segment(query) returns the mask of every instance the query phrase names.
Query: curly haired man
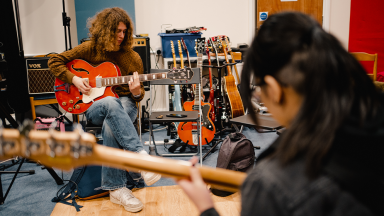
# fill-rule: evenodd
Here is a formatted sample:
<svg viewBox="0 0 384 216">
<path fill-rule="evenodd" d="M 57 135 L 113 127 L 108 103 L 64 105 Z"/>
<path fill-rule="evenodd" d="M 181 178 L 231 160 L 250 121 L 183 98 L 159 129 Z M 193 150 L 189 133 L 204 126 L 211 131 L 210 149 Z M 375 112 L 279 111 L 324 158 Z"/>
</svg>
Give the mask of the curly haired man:
<svg viewBox="0 0 384 216">
<path fill-rule="evenodd" d="M 133 34 L 133 24 L 127 12 L 120 8 L 106 8 L 88 20 L 90 40 L 70 50 L 57 55 L 53 57 L 49 60 L 49 66 L 54 75 L 61 80 L 74 85 L 84 94 L 89 94 L 91 89 L 87 82 L 76 76 L 67 69 L 66 64 L 75 59 L 82 59 L 95 66 L 107 61 L 118 65 L 123 76 L 133 73 L 134 79 L 130 80 L 128 84 L 119 86 L 115 89 L 120 98 L 111 97 L 107 97 L 94 102 L 92 106 L 86 111 L 86 118 L 94 124 L 102 125 L 102 129 L 103 145 L 116 148 L 137 152 L 141 154 L 147 154 L 142 145 L 135 130 L 133 123 L 137 115 L 137 110 L 136 103 L 142 100 L 145 93 L 143 85 L 139 80 L 138 73 L 143 73 L 143 66 L 141 58 L 136 52 L 132 50 Z M 106 167 L 102 167 L 102 182 L 101 189 L 110 191 L 110 198 L 111 202 L 122 205 L 127 211 L 134 212 L 140 211 L 143 207 L 143 203 L 133 195 L 130 189 L 144 187 L 143 178 L 147 185 L 151 185 L 160 179 L 160 175 L 147 172 L 141 172 L 142 179 L 139 174 L 129 173 L 127 171 Z"/>
</svg>

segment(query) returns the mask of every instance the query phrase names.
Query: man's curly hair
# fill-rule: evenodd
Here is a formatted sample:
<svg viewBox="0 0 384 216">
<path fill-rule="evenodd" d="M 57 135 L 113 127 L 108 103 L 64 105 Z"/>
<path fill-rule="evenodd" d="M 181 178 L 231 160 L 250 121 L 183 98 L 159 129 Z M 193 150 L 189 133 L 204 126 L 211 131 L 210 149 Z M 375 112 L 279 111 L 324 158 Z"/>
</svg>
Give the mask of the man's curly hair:
<svg viewBox="0 0 384 216">
<path fill-rule="evenodd" d="M 119 23 L 122 22 L 126 25 L 127 29 L 123 42 L 120 45 L 120 50 L 127 50 L 131 49 L 133 40 L 133 24 L 131 19 L 124 9 L 117 7 L 112 8 L 107 8 L 99 12 L 93 17 L 88 19 L 87 24 L 89 28 L 89 35 L 91 42 L 95 45 L 97 50 L 108 51 L 116 51 L 115 45 L 116 43 L 116 34 Z"/>
</svg>

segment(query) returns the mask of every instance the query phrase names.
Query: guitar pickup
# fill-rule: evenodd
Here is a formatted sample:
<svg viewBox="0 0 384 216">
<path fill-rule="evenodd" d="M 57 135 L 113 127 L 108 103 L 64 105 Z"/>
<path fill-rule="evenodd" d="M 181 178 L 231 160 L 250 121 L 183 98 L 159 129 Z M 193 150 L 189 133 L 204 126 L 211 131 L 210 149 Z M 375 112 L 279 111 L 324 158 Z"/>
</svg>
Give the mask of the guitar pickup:
<svg viewBox="0 0 384 216">
<path fill-rule="evenodd" d="M 102 86 L 102 77 L 98 76 L 96 78 L 96 88 L 101 88 Z"/>
</svg>

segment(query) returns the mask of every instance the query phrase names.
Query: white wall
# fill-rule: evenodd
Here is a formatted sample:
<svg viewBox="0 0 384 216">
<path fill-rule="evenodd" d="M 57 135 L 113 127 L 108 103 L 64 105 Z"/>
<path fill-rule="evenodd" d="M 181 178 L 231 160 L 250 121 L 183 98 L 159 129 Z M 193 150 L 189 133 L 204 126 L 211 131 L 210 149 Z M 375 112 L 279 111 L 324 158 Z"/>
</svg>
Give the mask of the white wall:
<svg viewBox="0 0 384 216">
<path fill-rule="evenodd" d="M 220 35 L 226 35 L 230 37 L 232 42 L 232 46 L 236 46 L 239 43 L 249 43 L 249 22 L 253 19 L 249 13 L 249 0 L 239 0 L 235 1 L 229 0 L 196 0 L 192 1 L 180 0 L 135 0 L 136 24 L 136 34 L 148 33 L 151 40 L 151 46 L 154 51 L 161 47 L 161 42 L 160 38 L 157 34 L 162 31 L 161 26 L 164 24 L 172 24 L 171 29 L 176 28 L 184 28 L 192 26 L 205 26 L 208 30 L 203 32 L 202 37 L 206 37 Z"/>
<path fill-rule="evenodd" d="M 325 6 L 329 6 L 324 8 L 324 21 L 330 22 L 323 24 L 327 27 L 325 29 L 338 38 L 344 47 L 344 48 L 348 49 L 349 38 L 350 16 L 351 0 L 324 0 Z"/>
<path fill-rule="evenodd" d="M 63 9 L 62 0 L 19 0 L 20 21 L 25 55 L 30 56 L 45 54 L 52 52 L 56 52 L 59 53 L 65 51 L 65 44 L 64 29 L 62 21 L 62 15 Z M 71 34 L 72 48 L 78 44 L 77 40 L 76 21 L 74 4 L 74 0 L 66 0 L 65 3 L 67 16 L 71 18 L 70 27 L 71 25 Z"/>
</svg>

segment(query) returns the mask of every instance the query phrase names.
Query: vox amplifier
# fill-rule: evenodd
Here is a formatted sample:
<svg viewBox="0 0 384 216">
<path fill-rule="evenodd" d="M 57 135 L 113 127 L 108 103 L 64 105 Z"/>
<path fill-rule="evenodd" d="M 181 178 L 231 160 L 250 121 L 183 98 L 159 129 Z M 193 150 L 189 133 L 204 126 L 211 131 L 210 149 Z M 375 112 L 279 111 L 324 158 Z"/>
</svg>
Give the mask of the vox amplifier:
<svg viewBox="0 0 384 216">
<path fill-rule="evenodd" d="M 28 84 L 28 90 L 30 95 L 37 94 L 54 93 L 54 89 L 55 77 L 51 72 L 49 69 L 48 64 L 49 57 L 43 57 L 41 58 L 30 58 L 26 59 L 27 70 Z"/>
<path fill-rule="evenodd" d="M 143 63 L 144 73 L 145 74 L 149 74 L 150 72 L 151 65 L 150 56 L 150 38 L 148 37 L 135 37 L 133 40 L 133 50 L 138 53 L 141 58 Z M 146 90 L 148 89 L 149 91 L 149 82 L 143 82 L 144 85 Z"/>
</svg>

